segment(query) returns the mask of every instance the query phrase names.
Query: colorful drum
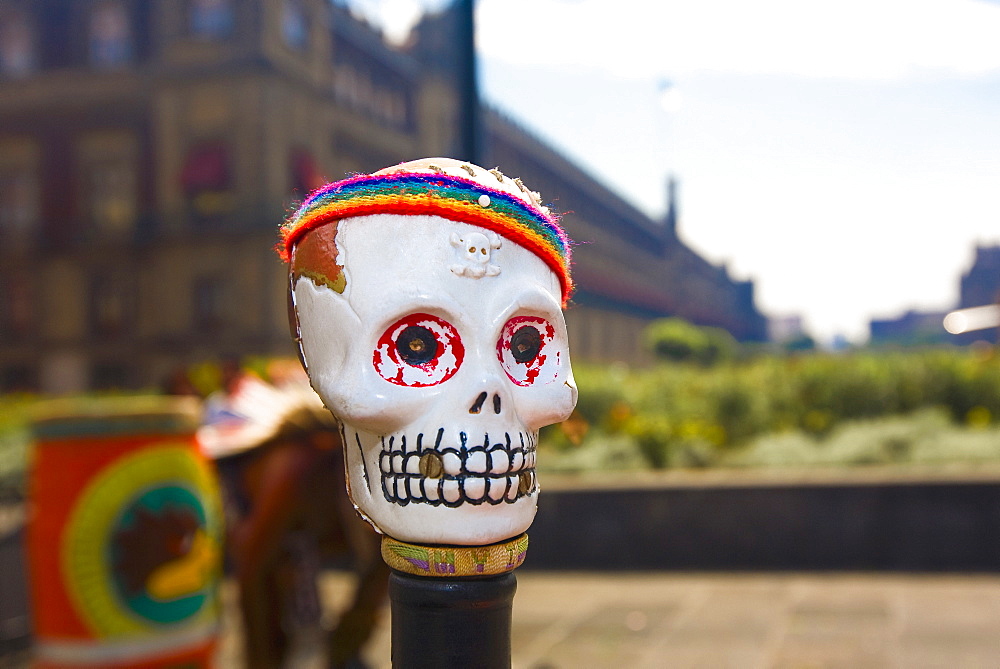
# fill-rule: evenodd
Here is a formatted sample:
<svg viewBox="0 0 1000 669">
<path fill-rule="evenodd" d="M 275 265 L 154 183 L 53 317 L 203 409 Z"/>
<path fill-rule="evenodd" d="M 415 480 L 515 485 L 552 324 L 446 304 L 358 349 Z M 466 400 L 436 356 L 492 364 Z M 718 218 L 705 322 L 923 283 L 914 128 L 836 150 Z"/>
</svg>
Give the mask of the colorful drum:
<svg viewBox="0 0 1000 669">
<path fill-rule="evenodd" d="M 222 559 L 222 507 L 214 471 L 196 447 L 197 405 L 173 398 L 146 397 L 142 398 L 105 398 L 69 403 L 52 402 L 33 422 L 35 441 L 29 481 L 30 511 L 27 546 L 35 640 L 35 667 L 210 667 L 219 633 L 220 607 L 218 596 Z"/>
</svg>

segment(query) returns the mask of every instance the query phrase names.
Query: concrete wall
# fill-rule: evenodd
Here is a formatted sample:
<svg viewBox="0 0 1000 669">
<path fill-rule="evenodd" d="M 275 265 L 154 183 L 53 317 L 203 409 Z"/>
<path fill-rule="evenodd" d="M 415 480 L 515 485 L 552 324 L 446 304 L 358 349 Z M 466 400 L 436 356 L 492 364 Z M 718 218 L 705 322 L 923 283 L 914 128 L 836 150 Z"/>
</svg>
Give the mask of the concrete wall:
<svg viewBox="0 0 1000 669">
<path fill-rule="evenodd" d="M 1000 570 L 1000 482 L 920 482 L 802 485 L 748 485 L 607 490 L 542 490 L 538 515 L 531 529 L 526 569 L 633 570 L 805 570 L 994 571 Z"/>
</svg>

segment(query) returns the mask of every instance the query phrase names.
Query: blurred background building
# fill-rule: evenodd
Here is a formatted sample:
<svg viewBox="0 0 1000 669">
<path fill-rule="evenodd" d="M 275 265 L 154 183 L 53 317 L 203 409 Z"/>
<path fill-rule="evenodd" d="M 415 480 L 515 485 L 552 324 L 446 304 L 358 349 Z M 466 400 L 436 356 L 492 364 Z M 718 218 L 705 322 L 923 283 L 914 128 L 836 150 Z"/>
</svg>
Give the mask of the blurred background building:
<svg viewBox="0 0 1000 669">
<path fill-rule="evenodd" d="M 985 246 L 979 245 L 976 249 L 973 263 L 969 270 L 962 276 L 960 284 L 960 299 L 959 308 L 967 308 L 1000 302 L 1000 246 Z"/>
<path fill-rule="evenodd" d="M 969 270 L 960 279 L 960 295 L 958 308 L 962 309 L 994 304 L 1000 306 L 1000 245 L 987 246 L 977 245 L 973 262 Z M 981 340 L 1000 344 L 1000 328 L 995 327 L 977 332 L 972 332 L 958 336 L 959 341 L 966 344 Z"/>
<path fill-rule="evenodd" d="M 947 311 L 923 311 L 909 310 L 901 316 L 885 319 L 874 319 L 870 321 L 870 343 L 874 345 L 921 345 L 950 344 L 969 345 L 977 342 L 1000 343 L 1000 328 L 986 328 L 958 334 L 949 334 L 942 325 Z M 959 298 L 955 309 L 966 309 L 991 305 L 1000 306 L 1000 245 L 977 245 L 971 266 L 961 277 L 958 288 Z"/>
<path fill-rule="evenodd" d="M 325 181 L 423 156 L 459 155 L 463 61 L 455 9 L 425 17 L 406 46 L 390 47 L 376 30 L 330 0 L 0 0 L 0 389 L 55 392 L 156 386 L 178 365 L 232 355 L 293 355 L 286 324 L 286 271 L 273 252 L 277 226 L 305 194 Z M 767 323 L 754 304 L 754 286 L 705 261 L 678 239 L 676 186 L 668 184 L 669 210 L 663 221 L 650 219 L 502 113 L 479 106 L 480 163 L 522 178 L 559 212 L 576 246 L 575 275 L 579 288 L 567 316 L 575 359 L 642 361 L 641 330 L 650 319 L 671 314 L 728 330 L 740 340 L 765 340 Z"/>
<path fill-rule="evenodd" d="M 943 327 L 943 321 L 948 311 L 926 311 L 908 310 L 902 315 L 894 318 L 882 319 L 872 319 L 869 324 L 870 334 L 870 343 L 874 345 L 901 345 L 905 346 L 920 345 L 931 345 L 947 343 L 952 337 Z"/>
</svg>

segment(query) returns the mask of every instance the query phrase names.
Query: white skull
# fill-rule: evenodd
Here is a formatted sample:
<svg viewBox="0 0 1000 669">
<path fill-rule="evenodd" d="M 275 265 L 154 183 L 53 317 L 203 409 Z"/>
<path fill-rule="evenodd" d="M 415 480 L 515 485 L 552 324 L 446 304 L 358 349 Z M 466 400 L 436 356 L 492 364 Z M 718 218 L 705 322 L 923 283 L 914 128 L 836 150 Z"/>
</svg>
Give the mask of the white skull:
<svg viewBox="0 0 1000 669">
<path fill-rule="evenodd" d="M 336 231 L 337 264 L 343 267 L 344 282 L 336 288 L 302 275 L 291 287 L 302 356 L 314 388 L 342 423 L 350 492 L 355 506 L 379 530 L 399 540 L 434 544 L 485 545 L 524 533 L 535 515 L 538 488 L 534 469 L 539 428 L 568 418 L 577 396 L 571 368 L 558 277 L 538 256 L 515 243 L 491 243 L 477 227 L 436 217 L 381 214 L 340 220 Z M 451 270 L 456 256 L 452 236 L 487 244 L 500 273 L 476 276 Z"/>
</svg>

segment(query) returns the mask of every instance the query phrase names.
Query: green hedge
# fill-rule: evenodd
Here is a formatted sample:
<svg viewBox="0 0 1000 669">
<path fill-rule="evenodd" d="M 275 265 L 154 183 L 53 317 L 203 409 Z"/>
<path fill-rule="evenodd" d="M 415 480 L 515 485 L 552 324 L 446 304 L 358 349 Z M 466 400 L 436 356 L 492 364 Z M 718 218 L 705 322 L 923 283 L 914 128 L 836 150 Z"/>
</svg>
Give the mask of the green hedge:
<svg viewBox="0 0 1000 669">
<path fill-rule="evenodd" d="M 663 362 L 642 371 L 619 366 L 574 365 L 580 393 L 574 430 L 559 425 L 545 430 L 541 445 L 555 457 L 542 459 L 543 467 L 579 469 L 706 466 L 758 459 L 743 457 L 765 435 L 804 435 L 821 446 L 839 429 L 857 421 L 889 419 L 931 410 L 946 415 L 953 425 L 978 429 L 1000 426 L 1000 358 L 993 349 L 944 349 L 936 350 L 886 352 L 863 350 L 841 353 L 810 353 L 739 358 L 739 354 L 710 366 L 697 355 L 688 362 Z M 19 482 L 27 453 L 26 410 L 36 399 L 30 397 L 0 396 L 0 488 Z M 914 440 L 897 430 L 883 439 L 886 459 L 908 452 L 899 443 Z M 837 446 L 849 461 L 857 462 L 877 456 L 861 455 Z M 202 382 L 211 387 L 213 369 L 205 365 Z M 839 457 L 830 449 L 819 461 L 832 461 Z M 793 445 L 797 452 L 813 448 L 798 441 Z M 974 451 L 988 453 L 989 444 Z"/>
<path fill-rule="evenodd" d="M 645 370 L 579 365 L 574 367 L 580 394 L 577 412 L 590 425 L 583 447 L 615 435 L 629 437 L 651 467 L 711 465 L 728 451 L 740 448 L 761 435 L 796 431 L 821 439 L 846 422 L 906 415 L 928 407 L 945 410 L 955 424 L 977 427 L 1000 423 L 1000 359 L 991 351 L 952 349 L 905 352 L 856 351 L 838 354 L 822 353 L 763 357 L 714 365 L 662 363 Z M 552 448 L 568 448 L 568 441 L 552 429 L 546 434 Z"/>
</svg>

